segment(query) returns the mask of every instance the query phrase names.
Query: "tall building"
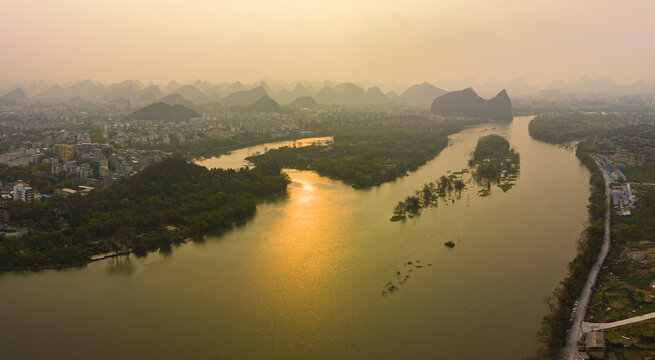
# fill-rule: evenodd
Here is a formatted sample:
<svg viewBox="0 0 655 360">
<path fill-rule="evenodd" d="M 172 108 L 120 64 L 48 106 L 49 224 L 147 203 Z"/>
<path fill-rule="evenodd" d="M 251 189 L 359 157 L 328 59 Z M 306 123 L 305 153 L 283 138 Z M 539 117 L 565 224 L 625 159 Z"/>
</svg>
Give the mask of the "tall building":
<svg viewBox="0 0 655 360">
<path fill-rule="evenodd" d="M 53 150 L 56 156 L 62 160 L 64 162 L 68 162 L 73 155 L 73 145 L 61 144 L 56 144 L 53 146 Z"/>
<path fill-rule="evenodd" d="M 14 201 L 18 201 L 29 202 L 34 201 L 35 195 L 33 188 L 27 186 L 23 183 L 19 183 L 13 186 L 13 192 L 14 190 L 13 197 Z"/>
</svg>

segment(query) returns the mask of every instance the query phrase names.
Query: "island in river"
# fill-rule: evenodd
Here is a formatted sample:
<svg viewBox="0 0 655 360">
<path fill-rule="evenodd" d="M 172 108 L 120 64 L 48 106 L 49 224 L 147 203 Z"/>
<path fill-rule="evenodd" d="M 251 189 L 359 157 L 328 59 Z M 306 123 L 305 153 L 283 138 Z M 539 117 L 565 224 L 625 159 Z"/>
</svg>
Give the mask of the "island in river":
<svg viewBox="0 0 655 360">
<path fill-rule="evenodd" d="M 471 163 L 475 165 L 475 170 L 472 177 L 479 183 L 486 187 L 483 191 L 482 195 L 487 195 L 491 184 L 497 184 L 505 192 L 509 190 L 514 185 L 520 170 L 520 156 L 510 145 L 507 139 L 499 135 L 493 134 L 479 138 Z"/>
<path fill-rule="evenodd" d="M 299 148 L 287 147 L 271 150 L 263 154 L 251 156 L 247 159 L 257 165 L 274 160 L 286 168 L 316 171 L 318 174 L 340 180 L 357 188 L 366 188 L 384 183 L 406 175 L 408 171 L 413 171 L 438 155 L 448 144 L 447 136 L 458 132 L 468 126 L 480 121 L 454 121 L 452 122 L 435 122 L 424 124 L 398 124 L 356 129 L 341 130 L 334 133 L 334 143 L 327 147 L 314 146 Z"/>
</svg>

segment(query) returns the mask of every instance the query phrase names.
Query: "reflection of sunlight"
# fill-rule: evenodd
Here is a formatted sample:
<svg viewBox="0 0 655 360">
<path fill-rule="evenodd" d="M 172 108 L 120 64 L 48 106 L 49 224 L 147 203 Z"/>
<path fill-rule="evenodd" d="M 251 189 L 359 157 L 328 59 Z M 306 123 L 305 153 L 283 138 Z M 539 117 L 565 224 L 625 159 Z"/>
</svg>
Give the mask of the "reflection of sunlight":
<svg viewBox="0 0 655 360">
<path fill-rule="evenodd" d="M 339 244 L 344 235 L 342 224 L 348 221 L 349 214 L 340 204 L 340 198 L 334 198 L 335 192 L 324 186 L 329 180 L 309 171 L 290 173 L 295 186 L 289 187 L 289 201 L 282 210 L 282 214 L 270 228 L 262 245 L 266 247 L 267 260 L 260 263 L 266 266 L 258 271 L 262 274 L 266 274 L 265 286 L 269 291 L 262 292 L 262 299 L 280 309 L 280 315 L 293 317 L 299 314 L 312 318 L 315 308 L 319 304 L 326 306 L 332 302 L 316 297 L 328 289 L 337 293 L 339 285 L 337 279 L 344 257 L 343 247 Z M 319 324 L 327 319 L 312 319 Z"/>
<path fill-rule="evenodd" d="M 304 180 L 298 179 L 294 179 L 293 181 L 301 185 L 292 195 L 300 202 L 306 202 L 310 201 L 314 199 L 314 192 L 315 188 L 308 182 Z"/>
</svg>

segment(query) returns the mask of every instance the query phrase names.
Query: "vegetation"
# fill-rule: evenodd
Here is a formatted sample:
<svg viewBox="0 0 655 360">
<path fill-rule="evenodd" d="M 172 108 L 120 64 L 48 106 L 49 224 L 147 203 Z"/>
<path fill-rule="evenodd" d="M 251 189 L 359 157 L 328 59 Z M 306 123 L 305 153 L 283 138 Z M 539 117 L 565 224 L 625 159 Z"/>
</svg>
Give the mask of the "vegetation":
<svg viewBox="0 0 655 360">
<path fill-rule="evenodd" d="M 29 227 L 31 231 L 25 239 L 8 238 L 0 242 L 0 269 L 33 269 L 84 264 L 94 254 L 134 252 L 139 255 L 158 248 L 165 248 L 190 236 L 200 236 L 206 233 L 226 230 L 236 223 L 243 222 L 254 214 L 257 202 L 261 199 L 284 195 L 289 181 L 286 175 L 280 173 L 280 167 L 273 163 L 262 164 L 255 169 L 228 170 L 216 169 L 211 170 L 179 159 L 172 159 L 153 164 L 134 176 L 124 179 L 108 190 L 91 192 L 88 196 L 73 195 L 66 197 L 59 197 L 44 203 L 37 201 L 29 203 L 15 202 L 9 210 L 11 218 L 18 220 L 16 225 Z M 176 230 L 168 230 L 165 225 L 174 226 Z"/>
<path fill-rule="evenodd" d="M 486 186 L 488 191 L 492 183 L 499 183 L 499 186 L 504 192 L 509 190 L 518 176 L 520 159 L 519 154 L 510 148 L 509 142 L 501 136 L 492 134 L 480 138 L 473 155 L 473 162 L 476 167 L 474 178 L 478 183 Z M 485 196 L 489 193 L 484 193 L 480 196 Z"/>
<path fill-rule="evenodd" d="M 618 119 L 618 115 L 614 115 L 599 113 L 572 113 L 568 114 L 546 115 L 538 116 L 529 123 L 529 135 L 535 139 L 551 143 L 563 143 L 573 141 L 581 140 L 591 136 L 604 135 L 607 131 L 613 127 Z"/>
<path fill-rule="evenodd" d="M 647 162 L 644 166 L 634 167 L 627 167 L 622 169 L 623 172 L 629 180 L 634 182 L 651 183 L 655 183 L 655 162 Z"/>
<path fill-rule="evenodd" d="M 339 179 L 357 188 L 365 188 L 391 181 L 417 168 L 436 156 L 448 143 L 447 136 L 464 128 L 467 122 L 448 122 L 435 124 L 424 124 L 413 126 L 402 124 L 334 131 L 334 143 L 329 146 L 313 146 L 298 148 L 285 147 L 247 158 L 256 165 L 274 160 L 286 167 L 303 170 L 310 169 L 321 175 Z"/>
<path fill-rule="evenodd" d="M 454 248 L 455 247 L 455 243 L 451 241 L 448 241 L 444 243 L 445 246 L 450 248 Z"/>
<path fill-rule="evenodd" d="M 406 216 L 419 216 L 422 211 L 427 208 L 438 206 L 438 198 L 443 198 L 455 192 L 459 198 L 465 187 L 465 183 L 455 175 L 450 176 L 442 176 L 434 182 L 426 183 L 421 190 L 417 190 L 414 195 L 411 195 L 398 203 L 393 210 L 394 215 L 390 221 L 398 221 L 406 218 Z"/>
<path fill-rule="evenodd" d="M 608 355 L 607 359 L 628 360 L 641 360 L 652 359 L 655 355 L 655 319 L 611 329 L 605 330 L 605 338 Z"/>
<path fill-rule="evenodd" d="M 23 180 L 35 189 L 45 193 L 49 193 L 58 188 L 65 187 L 75 187 L 75 181 L 67 180 L 65 175 L 61 174 L 55 175 L 51 174 L 51 165 L 48 163 L 40 163 L 42 164 L 22 167 L 23 166 L 14 166 L 10 167 L 4 164 L 0 164 L 0 181 L 4 184 L 16 181 L 17 180 Z"/>
<path fill-rule="evenodd" d="M 585 141 L 578 144 L 576 151 L 576 155 L 591 173 L 590 183 L 591 187 L 591 193 L 589 199 L 589 224 L 585 230 L 579 243 L 577 255 L 568 265 L 569 273 L 555 290 L 553 296 L 549 301 L 551 312 L 542 319 L 542 327 L 539 334 L 543 345 L 539 355 L 544 358 L 555 359 L 560 355 L 561 346 L 565 341 L 570 324 L 570 316 L 574 303 L 583 289 L 591 268 L 596 260 L 603 242 L 604 233 L 605 195 L 604 179 L 588 151 L 589 143 Z"/>
<path fill-rule="evenodd" d="M 636 189 L 648 191 L 637 203 L 637 208 L 632 211 L 632 216 L 626 217 L 613 217 L 611 229 L 612 233 L 612 246 L 604 267 L 599 276 L 599 290 L 595 292 L 590 304 L 587 320 L 595 322 L 606 322 L 619 320 L 655 311 L 655 299 L 650 296 L 654 294 L 650 287 L 651 281 L 655 280 L 655 267 L 652 262 L 655 256 L 655 196 L 652 192 L 655 188 L 651 186 L 640 186 Z"/>
<path fill-rule="evenodd" d="M 86 120 L 85 122 L 89 131 L 90 137 L 91 142 L 96 143 L 101 143 L 105 142 L 105 140 L 100 129 L 100 128 L 93 124 L 90 120 Z"/>
</svg>

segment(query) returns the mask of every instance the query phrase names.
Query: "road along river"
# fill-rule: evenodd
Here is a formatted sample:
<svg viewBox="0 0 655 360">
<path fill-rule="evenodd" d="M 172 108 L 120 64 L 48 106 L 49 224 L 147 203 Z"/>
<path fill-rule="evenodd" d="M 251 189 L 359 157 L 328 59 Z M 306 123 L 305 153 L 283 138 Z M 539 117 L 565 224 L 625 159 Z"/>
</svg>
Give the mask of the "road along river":
<svg viewBox="0 0 655 360">
<path fill-rule="evenodd" d="M 139 259 L 134 256 L 96 262 L 80 269 L 0 274 L 0 357 L 10 359 L 66 358 L 129 359 L 250 359 L 273 358 L 308 359 L 392 359 L 416 357 L 447 359 L 516 359 L 533 354 L 538 345 L 536 333 L 548 308 L 544 300 L 566 274 L 566 265 L 574 257 L 577 241 L 586 221 L 589 173 L 570 150 L 530 139 L 528 132 L 529 117 L 517 117 L 511 124 L 482 124 L 451 136 L 451 145 L 429 163 L 404 178 L 367 190 L 359 190 L 308 171 L 287 171 L 292 180 L 288 198 L 260 205 L 253 220 L 221 236 L 181 246 L 168 253 L 154 253 Z M 505 194 L 497 187 L 489 197 L 480 197 L 473 191 L 465 192 L 459 201 L 432 209 L 417 218 L 395 223 L 389 221 L 395 203 L 447 172 L 465 168 L 478 138 L 491 132 L 505 136 L 521 155 L 521 173 L 517 185 Z M 243 155 L 256 150 L 248 149 L 202 163 L 215 167 L 243 163 Z M 386 284 L 411 275 L 397 292 L 381 295 Z M 457 245 L 452 250 L 442 245 L 451 240 Z"/>
</svg>

